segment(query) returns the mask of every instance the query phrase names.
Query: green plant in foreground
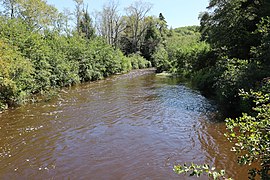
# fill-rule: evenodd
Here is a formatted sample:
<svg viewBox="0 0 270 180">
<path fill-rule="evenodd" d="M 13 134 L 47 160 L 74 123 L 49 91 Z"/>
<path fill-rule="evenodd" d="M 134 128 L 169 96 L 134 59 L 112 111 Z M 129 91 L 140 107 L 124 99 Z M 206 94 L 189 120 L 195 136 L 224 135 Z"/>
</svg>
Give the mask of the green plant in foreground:
<svg viewBox="0 0 270 180">
<path fill-rule="evenodd" d="M 193 164 L 193 163 L 189 166 L 185 164 L 183 165 L 178 165 L 174 166 L 174 172 L 178 174 L 185 174 L 189 173 L 189 176 L 196 176 L 198 177 L 202 175 L 203 174 L 205 174 L 209 176 L 209 178 L 211 178 L 215 180 L 222 179 L 231 180 L 231 178 L 226 178 L 225 175 L 225 170 L 223 170 L 217 171 L 214 166 L 212 168 L 208 165 L 207 164 L 201 165 Z"/>
<path fill-rule="evenodd" d="M 235 151 L 238 156 L 238 163 L 241 165 L 250 165 L 256 163 L 260 163 L 260 169 L 254 168 L 249 171 L 250 179 L 255 179 L 256 175 L 259 175 L 263 180 L 270 179 L 270 81 L 269 81 L 262 87 L 261 91 L 242 92 L 241 95 L 245 98 L 252 98 L 256 106 L 253 108 L 254 112 L 254 115 L 250 115 L 243 113 L 242 117 L 234 119 L 226 119 L 226 125 L 229 132 L 226 135 L 229 141 L 234 142 L 234 146 L 231 150 Z"/>
</svg>

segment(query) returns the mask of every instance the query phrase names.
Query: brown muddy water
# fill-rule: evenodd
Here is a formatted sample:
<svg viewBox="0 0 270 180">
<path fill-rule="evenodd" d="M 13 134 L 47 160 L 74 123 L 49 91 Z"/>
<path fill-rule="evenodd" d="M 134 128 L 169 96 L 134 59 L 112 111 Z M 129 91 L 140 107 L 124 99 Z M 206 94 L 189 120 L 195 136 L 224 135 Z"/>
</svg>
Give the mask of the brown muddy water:
<svg viewBox="0 0 270 180">
<path fill-rule="evenodd" d="M 132 71 L 128 74 L 112 77 L 104 80 L 65 89 L 52 101 L 28 105 L 0 114 L 0 179 L 117 179 L 192 179 L 188 176 L 176 175 L 173 171 L 173 165 L 186 162 L 207 163 L 221 169 L 226 169 L 228 175 L 236 179 L 247 179 L 247 170 L 238 166 L 236 162 L 234 153 L 230 152 L 231 144 L 228 143 L 223 135 L 225 131 L 225 124 L 218 122 L 215 118 L 218 112 L 214 103 L 201 95 L 198 91 L 190 89 L 182 83 L 177 78 L 161 77 L 155 75 L 153 69 Z M 199 179 L 207 179 L 205 176 Z"/>
</svg>

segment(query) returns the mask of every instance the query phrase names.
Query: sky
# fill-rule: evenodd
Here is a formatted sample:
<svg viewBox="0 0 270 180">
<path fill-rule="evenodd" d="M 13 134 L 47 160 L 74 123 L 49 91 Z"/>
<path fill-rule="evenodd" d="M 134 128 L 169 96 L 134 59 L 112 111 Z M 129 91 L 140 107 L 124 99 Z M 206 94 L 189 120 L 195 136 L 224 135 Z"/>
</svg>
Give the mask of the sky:
<svg viewBox="0 0 270 180">
<path fill-rule="evenodd" d="M 161 12 L 166 20 L 169 27 L 173 27 L 174 28 L 193 25 L 199 25 L 198 17 L 201 12 L 205 11 L 208 4 L 209 0 L 142 0 L 153 4 L 152 10 L 148 14 L 158 16 Z M 74 5 L 73 0 L 47 0 L 48 4 L 53 5 L 61 11 L 65 8 L 69 9 L 73 11 L 75 6 Z M 88 5 L 88 7 L 90 14 L 96 11 L 100 11 L 102 9 L 103 5 L 109 2 L 109 0 L 84 0 L 84 3 Z M 135 0 L 118 0 L 120 5 L 119 9 L 122 15 L 124 12 L 124 8 L 132 4 Z"/>
</svg>

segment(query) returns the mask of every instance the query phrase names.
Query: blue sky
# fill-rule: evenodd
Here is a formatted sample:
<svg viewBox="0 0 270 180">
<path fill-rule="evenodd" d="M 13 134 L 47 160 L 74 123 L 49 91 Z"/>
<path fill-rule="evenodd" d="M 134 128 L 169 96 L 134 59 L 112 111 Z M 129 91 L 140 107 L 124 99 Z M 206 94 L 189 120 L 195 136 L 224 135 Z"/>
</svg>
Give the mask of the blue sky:
<svg viewBox="0 0 270 180">
<path fill-rule="evenodd" d="M 154 15 L 158 16 L 160 12 L 164 15 L 169 27 L 173 26 L 173 28 L 192 25 L 199 25 L 199 21 L 198 19 L 199 13 L 205 11 L 208 4 L 209 0 L 144 0 L 153 4 L 153 7 L 149 15 Z M 72 0 L 47 0 L 48 4 L 53 5 L 60 10 L 64 8 L 69 8 L 72 12 L 74 9 L 74 4 Z M 88 4 L 89 10 L 90 13 L 101 10 L 103 5 L 109 2 L 109 0 L 84 0 L 85 4 Z M 122 10 L 134 2 L 134 0 L 118 0 L 120 5 L 119 10 Z M 124 11 L 120 12 L 124 14 Z"/>
</svg>

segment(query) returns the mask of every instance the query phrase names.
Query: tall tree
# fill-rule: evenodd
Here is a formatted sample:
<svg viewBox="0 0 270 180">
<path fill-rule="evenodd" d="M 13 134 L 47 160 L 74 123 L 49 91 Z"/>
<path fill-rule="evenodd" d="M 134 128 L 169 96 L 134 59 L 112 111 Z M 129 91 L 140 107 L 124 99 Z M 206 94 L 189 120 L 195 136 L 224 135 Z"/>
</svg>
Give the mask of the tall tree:
<svg viewBox="0 0 270 180">
<path fill-rule="evenodd" d="M 25 22 L 28 24 L 29 28 L 35 29 L 35 28 L 39 29 L 46 28 L 53 25 L 55 20 L 57 19 L 58 13 L 57 9 L 51 5 L 47 4 L 46 0 L 1 0 L 2 3 L 4 8 L 5 9 L 4 14 L 11 17 L 12 18 L 20 18 Z"/>
<path fill-rule="evenodd" d="M 11 17 L 9 18 L 14 18 L 15 16 L 16 10 L 17 0 L 1 0 L 0 2 L 2 3 L 4 10 L 4 15 Z"/>
<path fill-rule="evenodd" d="M 144 36 L 144 39 L 140 48 L 143 58 L 144 57 L 148 60 L 152 61 L 152 64 L 155 65 L 155 64 L 153 61 L 153 57 L 152 57 L 157 48 L 157 47 L 162 41 L 162 34 L 164 33 L 160 33 L 160 19 L 152 16 L 149 17 L 148 16 L 146 20 L 147 22 L 147 29 Z"/>
<path fill-rule="evenodd" d="M 201 22 L 202 30 L 203 34 L 212 45 L 213 47 L 225 50 L 229 57 L 234 57 L 242 59 L 250 59 L 251 55 L 250 53 L 251 47 L 256 46 L 260 44 L 260 40 L 259 35 L 254 33 L 261 18 L 265 16 L 270 14 L 269 1 L 265 0 L 233 0 L 229 1 L 225 0 L 211 0 L 208 7 L 208 12 L 201 15 Z"/>
<path fill-rule="evenodd" d="M 70 22 L 71 22 L 73 18 L 72 17 L 72 11 L 71 13 L 69 9 L 64 9 L 63 12 L 59 13 L 55 22 L 54 23 L 54 30 L 58 31 L 59 32 L 65 33 L 66 35 L 70 35 L 71 33 L 71 28 L 72 30 L 71 26 Z"/>
<path fill-rule="evenodd" d="M 124 23 L 122 16 L 118 13 L 118 9 L 119 3 L 118 3 L 113 0 L 108 3 L 109 4 L 104 5 L 103 10 L 100 12 L 98 12 L 98 22 L 99 20 L 98 26 L 98 30 L 101 35 L 106 39 L 108 43 L 114 46 L 115 48 L 119 46 L 120 33 L 124 31 L 125 28 Z"/>
<path fill-rule="evenodd" d="M 167 27 L 168 29 L 167 23 L 165 19 L 165 18 L 161 12 L 159 15 L 159 17 L 158 28 L 161 36 L 165 39 L 165 37 L 164 37 L 167 33 Z"/>
<path fill-rule="evenodd" d="M 73 0 L 75 3 L 75 11 L 76 25 L 77 33 L 81 34 L 80 33 L 80 23 L 83 15 L 83 11 L 84 1 L 82 0 Z"/>
<path fill-rule="evenodd" d="M 48 4 L 47 4 L 45 0 L 18 0 L 19 2 L 19 15 L 28 25 L 32 27 L 42 29 L 40 28 L 45 28 L 49 26 L 52 26 L 53 23 L 57 17 L 57 14 L 58 12 L 56 8 Z"/>
<path fill-rule="evenodd" d="M 83 10 L 83 15 L 80 21 L 79 32 L 88 39 L 90 39 L 94 36 L 95 32 L 95 30 L 92 24 L 92 20 L 87 10 L 87 8 Z"/>
<path fill-rule="evenodd" d="M 131 51 L 132 53 L 136 53 L 139 49 L 145 33 L 147 29 L 147 23 L 145 20 L 146 17 L 148 13 L 151 9 L 152 8 L 152 4 L 146 2 L 140 1 L 135 1 L 132 5 L 127 8 L 126 9 L 128 19 L 127 20 L 127 25 L 130 30 L 129 40 L 131 44 Z"/>
</svg>

